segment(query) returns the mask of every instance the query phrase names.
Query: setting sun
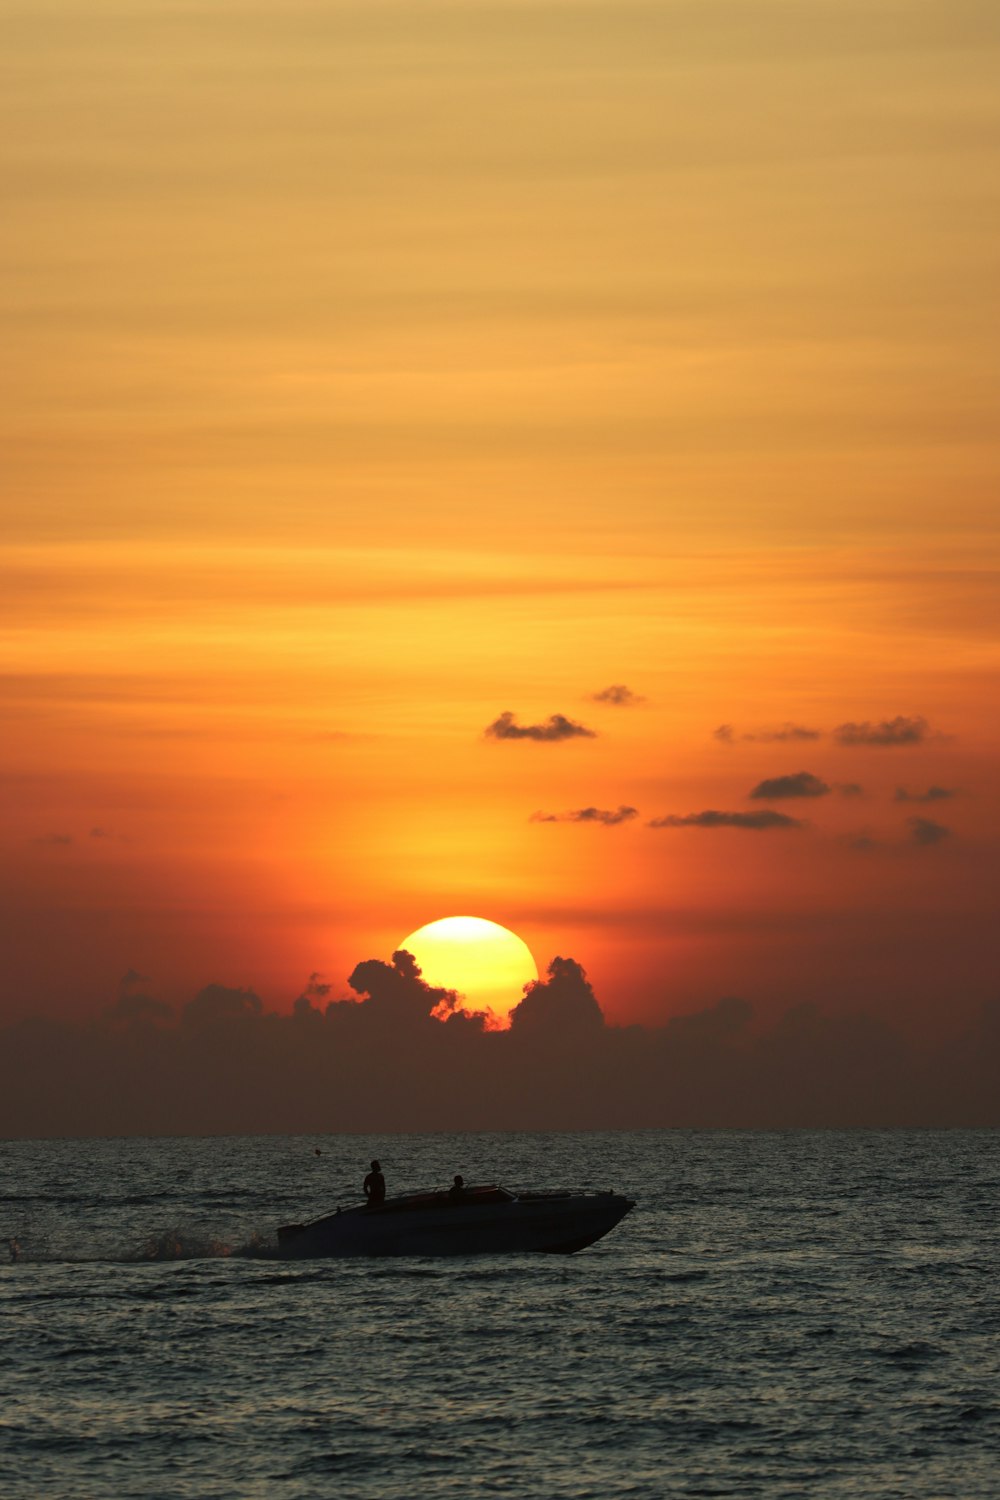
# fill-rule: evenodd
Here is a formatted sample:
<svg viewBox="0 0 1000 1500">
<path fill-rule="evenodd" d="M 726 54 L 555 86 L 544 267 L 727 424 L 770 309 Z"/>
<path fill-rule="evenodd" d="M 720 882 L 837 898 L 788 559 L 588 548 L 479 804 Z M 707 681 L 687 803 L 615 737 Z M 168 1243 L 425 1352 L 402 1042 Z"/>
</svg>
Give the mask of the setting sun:
<svg viewBox="0 0 1000 1500">
<path fill-rule="evenodd" d="M 471 1011 L 487 1013 L 498 1024 L 506 1026 L 510 1011 L 521 1001 L 524 986 L 538 979 L 536 963 L 527 945 L 510 930 L 489 920 L 468 916 L 453 916 L 429 923 L 409 935 L 399 946 L 413 955 L 429 985 L 457 990 Z"/>
</svg>

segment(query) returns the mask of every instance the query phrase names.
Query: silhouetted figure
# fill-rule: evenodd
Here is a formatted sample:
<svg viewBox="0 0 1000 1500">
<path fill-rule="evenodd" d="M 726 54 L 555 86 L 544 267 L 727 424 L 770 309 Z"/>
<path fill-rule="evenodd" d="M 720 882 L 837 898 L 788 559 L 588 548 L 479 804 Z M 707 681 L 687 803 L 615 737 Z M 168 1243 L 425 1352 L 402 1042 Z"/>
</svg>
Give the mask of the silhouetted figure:
<svg viewBox="0 0 1000 1500">
<path fill-rule="evenodd" d="M 363 1191 L 369 1207 L 379 1206 L 384 1202 L 386 1190 L 384 1177 L 378 1160 L 372 1160 L 370 1173 L 365 1177 L 363 1184 Z"/>
<path fill-rule="evenodd" d="M 456 1174 L 453 1181 L 453 1184 L 449 1190 L 449 1198 L 454 1203 L 459 1203 L 465 1201 L 466 1197 L 466 1192 L 463 1178 L 460 1174 Z"/>
</svg>

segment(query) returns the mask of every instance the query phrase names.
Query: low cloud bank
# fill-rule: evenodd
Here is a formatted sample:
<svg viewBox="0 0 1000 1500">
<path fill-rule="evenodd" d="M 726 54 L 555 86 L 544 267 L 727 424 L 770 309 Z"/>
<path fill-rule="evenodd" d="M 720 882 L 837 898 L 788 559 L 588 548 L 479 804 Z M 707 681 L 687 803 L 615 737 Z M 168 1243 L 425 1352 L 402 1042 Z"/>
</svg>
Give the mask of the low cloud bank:
<svg viewBox="0 0 1000 1500">
<path fill-rule="evenodd" d="M 412 956 L 401 950 L 389 962 L 365 960 L 349 976 L 350 996 L 333 1000 L 322 975 L 312 974 L 289 1015 L 268 1012 L 253 990 L 207 984 L 176 1018 L 145 992 L 142 976 L 128 974 L 117 1000 L 98 1020 L 78 1023 L 41 1019 L 21 1021 L 0 1032 L 0 1134 L 6 1137 L 165 1134 L 694 1127 L 768 1128 L 917 1125 L 1000 1126 L 1000 999 L 987 1006 L 967 1032 L 924 1053 L 879 1017 L 863 1013 L 826 1014 L 810 1004 L 794 1006 L 769 1027 L 758 1026 L 750 1003 L 734 997 L 655 1027 L 609 1027 L 583 968 L 572 957 L 555 957 L 545 979 L 527 987 L 507 1032 L 489 1032 L 453 992 L 426 985 Z"/>
</svg>

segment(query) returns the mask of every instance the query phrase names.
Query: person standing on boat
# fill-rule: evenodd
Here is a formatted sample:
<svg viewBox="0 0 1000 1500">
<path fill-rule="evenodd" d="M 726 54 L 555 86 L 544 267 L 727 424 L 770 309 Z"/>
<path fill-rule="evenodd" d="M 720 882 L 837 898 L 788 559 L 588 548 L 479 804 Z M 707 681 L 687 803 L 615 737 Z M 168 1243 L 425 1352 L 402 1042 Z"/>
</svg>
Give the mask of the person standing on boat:
<svg viewBox="0 0 1000 1500">
<path fill-rule="evenodd" d="M 375 1207 L 384 1203 L 386 1190 L 384 1177 L 378 1160 L 372 1160 L 370 1173 L 365 1177 L 363 1184 L 363 1190 L 368 1207 Z"/>
</svg>

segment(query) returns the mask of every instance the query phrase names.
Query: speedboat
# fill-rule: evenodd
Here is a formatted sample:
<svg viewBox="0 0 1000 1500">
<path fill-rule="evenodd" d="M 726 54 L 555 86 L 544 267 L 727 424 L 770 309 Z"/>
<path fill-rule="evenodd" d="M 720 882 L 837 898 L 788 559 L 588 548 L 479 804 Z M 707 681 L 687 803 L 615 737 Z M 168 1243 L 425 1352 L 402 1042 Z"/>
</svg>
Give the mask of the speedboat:
<svg viewBox="0 0 1000 1500">
<path fill-rule="evenodd" d="M 280 1257 L 441 1256 L 535 1252 L 570 1254 L 590 1245 L 607 1233 L 634 1207 L 634 1201 L 613 1192 L 511 1191 L 496 1185 L 466 1187 L 457 1195 L 454 1190 L 414 1192 L 385 1199 L 382 1204 L 344 1207 L 306 1223 L 284 1225 L 276 1231 Z"/>
</svg>

